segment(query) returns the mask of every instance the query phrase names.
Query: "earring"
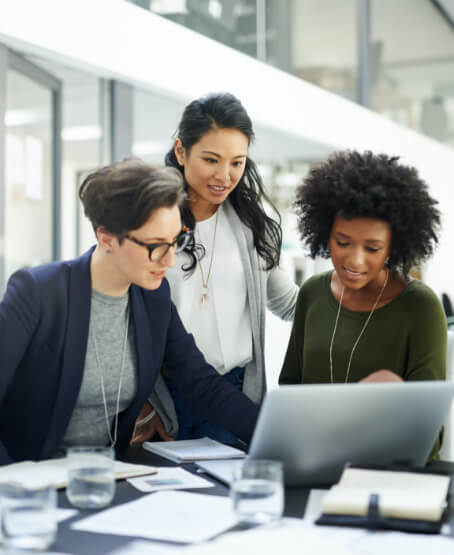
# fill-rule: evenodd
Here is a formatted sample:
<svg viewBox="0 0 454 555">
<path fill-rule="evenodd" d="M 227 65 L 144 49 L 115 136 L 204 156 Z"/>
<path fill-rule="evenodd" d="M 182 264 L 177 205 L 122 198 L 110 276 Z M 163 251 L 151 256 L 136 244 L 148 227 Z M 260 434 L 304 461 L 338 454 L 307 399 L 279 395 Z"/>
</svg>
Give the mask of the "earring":
<svg viewBox="0 0 454 555">
<path fill-rule="evenodd" d="M 111 252 L 111 249 L 106 249 L 106 254 L 111 254 L 112 250 Z"/>
</svg>

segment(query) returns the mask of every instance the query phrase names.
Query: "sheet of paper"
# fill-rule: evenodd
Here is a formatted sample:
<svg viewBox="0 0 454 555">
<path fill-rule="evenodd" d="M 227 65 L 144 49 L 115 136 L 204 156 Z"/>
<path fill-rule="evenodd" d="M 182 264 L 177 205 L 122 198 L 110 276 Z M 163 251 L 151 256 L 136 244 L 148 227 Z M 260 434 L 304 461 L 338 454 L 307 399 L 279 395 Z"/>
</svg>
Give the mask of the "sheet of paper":
<svg viewBox="0 0 454 555">
<path fill-rule="evenodd" d="M 332 487 L 323 499 L 322 507 L 324 513 L 337 514 L 362 515 L 367 513 L 371 493 L 379 494 L 380 512 L 383 516 L 390 517 L 416 519 L 434 521 L 439 521 L 446 504 L 446 498 L 450 482 L 450 476 L 419 473 L 371 470 L 351 468 L 346 468 L 338 484 Z"/>
<path fill-rule="evenodd" d="M 153 474 L 157 473 L 157 468 L 147 465 L 143 465 L 128 463 L 116 460 L 114 463 L 114 470 L 116 479 L 121 479 L 128 478 L 136 476 L 141 476 Z"/>
<path fill-rule="evenodd" d="M 143 492 L 152 492 L 154 491 L 214 487 L 214 484 L 181 468 L 175 467 L 159 467 L 156 473 L 151 476 L 127 479 L 127 481 L 137 489 Z"/>
<path fill-rule="evenodd" d="M 361 488 L 369 489 L 374 488 L 380 488 L 406 490 L 413 491 L 415 488 L 427 490 L 438 489 L 446 496 L 449 486 L 450 480 L 450 476 L 435 474 L 399 471 L 381 470 L 354 468 L 348 467 L 343 472 L 338 485 L 340 487 L 347 487 L 356 489 Z"/>
<path fill-rule="evenodd" d="M 330 535 L 319 527 L 307 525 L 300 519 L 283 519 L 280 523 L 256 528 L 252 530 L 226 533 L 213 541 L 193 546 L 186 550 L 184 555 L 249 555 L 253 554 L 274 555 L 281 553 L 287 555 L 323 555 L 327 554 L 340 555 L 361 555 L 352 549 L 350 544 L 364 532 L 347 532 L 337 529 L 332 530 Z"/>
<path fill-rule="evenodd" d="M 203 541 L 216 535 L 235 525 L 236 521 L 229 498 L 185 492 L 169 491 L 163 491 L 147 495 L 135 501 L 120 506 L 105 510 L 73 524 L 72 528 L 90 532 L 139 537 L 185 543 L 198 542 Z"/>
<path fill-rule="evenodd" d="M 35 488 L 41 487 L 49 484 L 53 484 L 58 488 L 66 487 L 67 481 L 67 458 L 57 458 L 37 462 L 27 461 L 4 466 L 0 468 L 0 482 L 16 482 L 26 487 Z M 114 468 L 116 479 L 118 479 L 156 473 L 156 468 L 151 466 L 126 463 L 119 461 L 114 461 Z"/>
<path fill-rule="evenodd" d="M 303 518 L 308 521 L 312 523 L 319 518 L 322 512 L 322 503 L 323 497 L 327 494 L 328 490 L 324 489 L 312 489 L 309 494 L 304 513 Z"/>
<path fill-rule="evenodd" d="M 354 544 L 355 553 L 359 555 L 401 555 L 405 554 L 418 555 L 452 555 L 454 552 L 454 543 L 453 538 L 448 538 L 437 535 L 411 534 L 399 532 L 377 532 L 373 533 L 369 533 Z"/>
<path fill-rule="evenodd" d="M 110 555 L 174 555 L 177 553 L 181 554 L 185 552 L 185 548 L 167 545 L 149 541 L 141 540 L 136 540 L 131 542 L 130 542 L 116 550 L 109 552 Z"/>
<path fill-rule="evenodd" d="M 57 508 L 56 511 L 56 518 L 57 522 L 62 522 L 72 517 L 78 513 L 79 512 L 75 509 L 67 509 Z"/>
<path fill-rule="evenodd" d="M 49 484 L 53 484 L 57 487 L 63 487 L 67 481 L 67 472 L 65 459 L 52 459 L 39 462 L 27 461 L 4 466 L 0 468 L 0 482 L 16 482 L 29 488 L 45 486 Z"/>
</svg>

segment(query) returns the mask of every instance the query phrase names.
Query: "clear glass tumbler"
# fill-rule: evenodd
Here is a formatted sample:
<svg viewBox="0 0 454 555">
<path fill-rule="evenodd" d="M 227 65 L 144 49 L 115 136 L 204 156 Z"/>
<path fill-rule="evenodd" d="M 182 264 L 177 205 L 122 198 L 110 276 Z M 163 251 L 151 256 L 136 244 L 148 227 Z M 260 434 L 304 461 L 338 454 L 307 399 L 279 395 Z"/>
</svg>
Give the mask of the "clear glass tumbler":
<svg viewBox="0 0 454 555">
<path fill-rule="evenodd" d="M 109 447 L 72 447 L 67 449 L 68 477 L 68 483 L 66 491 L 67 498 L 73 506 L 84 509 L 90 509 L 101 508 L 109 505 L 114 496 L 115 490 L 114 459 L 114 450 Z"/>
<path fill-rule="evenodd" d="M 261 524 L 279 520 L 283 514 L 284 504 L 283 469 L 282 463 L 278 461 L 246 459 L 234 467 L 230 493 L 233 503 L 233 509 L 240 523 L 251 524 Z"/>
<path fill-rule="evenodd" d="M 15 483 L 0 484 L 1 531 L 3 543 L 8 550 L 46 550 L 55 542 L 57 531 L 56 509 L 57 503 L 57 494 L 54 485 L 31 489 Z"/>
</svg>

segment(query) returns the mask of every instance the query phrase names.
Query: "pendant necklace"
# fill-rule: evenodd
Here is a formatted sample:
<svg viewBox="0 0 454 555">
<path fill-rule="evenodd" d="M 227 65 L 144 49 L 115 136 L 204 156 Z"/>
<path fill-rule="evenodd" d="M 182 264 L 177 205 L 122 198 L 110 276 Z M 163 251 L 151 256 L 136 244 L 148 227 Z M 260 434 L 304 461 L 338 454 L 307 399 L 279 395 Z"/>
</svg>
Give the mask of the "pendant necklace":
<svg viewBox="0 0 454 555">
<path fill-rule="evenodd" d="M 349 373 L 353 355 L 361 337 L 367 326 L 381 298 L 387 284 L 389 275 L 389 270 L 387 270 L 386 276 L 383 285 L 375 302 L 372 309 L 369 314 L 354 344 L 349 358 L 345 379 L 345 383 L 348 383 Z M 331 340 L 329 353 L 330 361 L 330 377 L 331 383 L 334 383 L 333 374 L 333 364 L 332 353 L 335 335 L 337 330 L 338 322 L 343 298 L 345 289 L 345 285 L 343 285 L 341 294 L 333 332 Z"/>
<path fill-rule="evenodd" d="M 106 425 L 109 438 L 111 443 L 111 447 L 115 447 L 117 439 L 118 426 L 120 397 L 123 379 L 126 352 L 126 348 L 128 336 L 129 318 L 129 303 L 126 309 L 126 321 L 121 360 L 121 365 L 118 389 L 116 399 L 116 406 L 114 419 L 113 434 L 112 437 L 110 426 L 104 381 L 103 370 L 99 358 L 95 330 L 93 326 L 93 342 L 95 350 L 96 361 L 98 369 L 100 375 L 101 387 Z"/>
<path fill-rule="evenodd" d="M 216 212 L 215 224 L 213 236 L 212 249 L 206 279 L 205 278 L 201 262 L 199 257 L 197 257 L 202 279 L 202 285 L 200 301 L 202 305 L 207 303 L 209 299 L 209 294 L 208 285 L 211 272 L 214 255 L 216 236 L 218 220 L 219 212 L 219 208 Z"/>
</svg>

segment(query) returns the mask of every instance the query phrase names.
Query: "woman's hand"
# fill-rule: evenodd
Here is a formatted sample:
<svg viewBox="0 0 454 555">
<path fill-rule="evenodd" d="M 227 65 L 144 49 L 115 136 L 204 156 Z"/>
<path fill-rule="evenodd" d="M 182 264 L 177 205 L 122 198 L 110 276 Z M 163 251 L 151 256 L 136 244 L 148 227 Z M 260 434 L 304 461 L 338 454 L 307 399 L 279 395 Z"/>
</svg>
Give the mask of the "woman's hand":
<svg viewBox="0 0 454 555">
<path fill-rule="evenodd" d="M 138 444 L 149 440 L 157 433 L 163 441 L 172 441 L 175 439 L 167 434 L 163 423 L 158 413 L 153 408 L 149 402 L 146 402 L 142 408 L 136 420 L 136 421 L 132 437 L 130 441 L 130 445 Z"/>
<path fill-rule="evenodd" d="M 403 382 L 402 378 L 393 372 L 386 369 L 382 369 L 377 371 L 373 372 L 358 382 L 361 383 L 369 383 L 390 382 Z"/>
</svg>

